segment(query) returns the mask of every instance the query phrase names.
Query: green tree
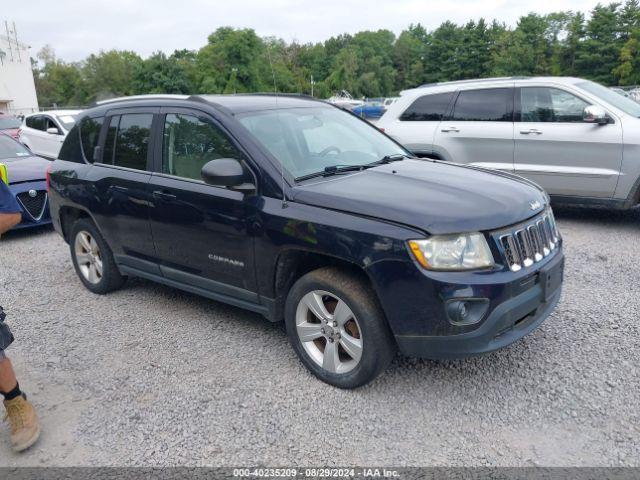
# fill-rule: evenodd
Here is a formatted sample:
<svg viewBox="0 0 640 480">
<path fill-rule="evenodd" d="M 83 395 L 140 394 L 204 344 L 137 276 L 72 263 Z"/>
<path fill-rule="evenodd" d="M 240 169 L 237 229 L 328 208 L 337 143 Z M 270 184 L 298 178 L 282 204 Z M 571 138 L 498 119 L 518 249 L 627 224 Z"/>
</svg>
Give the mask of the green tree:
<svg viewBox="0 0 640 480">
<path fill-rule="evenodd" d="M 193 92 L 193 86 L 190 81 L 188 74 L 184 67 L 180 62 L 179 58 L 173 56 L 167 57 L 163 52 L 157 52 L 144 61 L 140 63 L 135 74 L 133 85 L 133 90 L 137 93 L 141 94 L 154 93 L 179 94 L 188 94 Z"/>
<path fill-rule="evenodd" d="M 135 52 L 111 50 L 106 52 L 101 51 L 97 54 L 90 55 L 84 62 L 82 68 L 82 74 L 88 94 L 86 100 L 91 101 L 114 97 L 131 95 L 136 93 L 134 83 L 135 77 L 142 64 L 142 60 Z"/>
</svg>

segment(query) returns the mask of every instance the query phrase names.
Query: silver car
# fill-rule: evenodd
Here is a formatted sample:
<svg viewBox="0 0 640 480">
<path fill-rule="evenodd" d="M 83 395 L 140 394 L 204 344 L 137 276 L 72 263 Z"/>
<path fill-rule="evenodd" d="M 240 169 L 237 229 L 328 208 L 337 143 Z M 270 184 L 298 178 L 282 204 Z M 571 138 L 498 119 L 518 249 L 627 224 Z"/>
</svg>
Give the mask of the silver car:
<svg viewBox="0 0 640 480">
<path fill-rule="evenodd" d="M 432 84 L 402 92 L 398 101 L 391 106 L 376 125 L 419 156 L 470 164 L 512 172 L 523 176 L 543 186 L 556 202 L 605 205 L 620 208 L 629 208 L 640 203 L 640 104 L 596 83 L 579 78 L 557 77 L 530 78 L 512 77 Z"/>
</svg>

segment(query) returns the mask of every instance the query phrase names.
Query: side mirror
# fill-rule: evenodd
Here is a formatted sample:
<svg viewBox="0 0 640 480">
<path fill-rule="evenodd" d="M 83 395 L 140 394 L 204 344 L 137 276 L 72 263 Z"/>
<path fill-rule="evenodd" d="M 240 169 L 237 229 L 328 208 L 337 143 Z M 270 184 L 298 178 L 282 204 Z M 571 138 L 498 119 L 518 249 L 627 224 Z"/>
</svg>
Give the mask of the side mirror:
<svg viewBox="0 0 640 480">
<path fill-rule="evenodd" d="M 232 158 L 222 158 L 209 161 L 201 168 L 201 176 L 204 182 L 210 185 L 230 188 L 242 191 L 247 191 L 254 190 L 255 186 L 251 183 L 247 182 L 248 176 L 240 161 Z"/>
<path fill-rule="evenodd" d="M 54 135 L 58 135 L 61 134 L 58 128 L 52 127 L 51 128 L 47 128 L 46 133 Z"/>
<path fill-rule="evenodd" d="M 607 117 L 606 111 L 601 107 L 594 105 L 590 105 L 584 108 L 583 115 L 583 121 L 586 123 L 596 123 L 599 125 L 604 125 L 609 123 L 609 117 Z"/>
</svg>

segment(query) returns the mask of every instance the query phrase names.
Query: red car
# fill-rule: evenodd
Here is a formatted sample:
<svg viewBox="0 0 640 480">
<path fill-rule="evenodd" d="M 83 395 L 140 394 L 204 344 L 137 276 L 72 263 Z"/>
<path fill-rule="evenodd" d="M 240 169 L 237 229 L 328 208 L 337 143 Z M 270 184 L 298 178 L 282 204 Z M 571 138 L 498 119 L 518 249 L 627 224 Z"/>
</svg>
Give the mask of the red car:
<svg viewBox="0 0 640 480">
<path fill-rule="evenodd" d="M 18 118 L 10 115 L 0 114 L 0 132 L 8 135 L 17 140 L 19 139 L 18 135 L 19 129 L 22 123 Z"/>
</svg>

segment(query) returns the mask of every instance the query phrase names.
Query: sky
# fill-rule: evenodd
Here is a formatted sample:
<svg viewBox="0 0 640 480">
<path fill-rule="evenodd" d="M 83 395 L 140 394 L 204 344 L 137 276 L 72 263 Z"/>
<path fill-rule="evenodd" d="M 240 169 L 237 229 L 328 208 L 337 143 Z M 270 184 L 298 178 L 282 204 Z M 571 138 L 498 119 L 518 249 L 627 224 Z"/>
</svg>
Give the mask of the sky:
<svg viewBox="0 0 640 480">
<path fill-rule="evenodd" d="M 389 0 L 385 1 L 375 0 L 170 0 L 111 0 L 107 1 L 77 0 L 23 0 L 18 2 L 0 1 L 11 5 L 12 9 L 0 9 L 0 34 L 5 34 L 4 21 L 15 22 L 19 40 L 31 47 L 32 57 L 47 43 L 54 48 L 57 57 L 66 61 L 78 61 L 93 53 L 114 48 L 132 50 L 145 57 L 158 50 L 170 53 L 177 49 L 197 49 L 206 44 L 207 36 L 220 26 L 252 28 L 261 36 L 276 36 L 290 42 L 318 42 L 342 33 L 355 33 L 362 30 L 389 29 L 397 34 L 412 23 L 419 23 L 431 30 L 447 20 L 462 24 L 482 17 L 488 20 L 496 19 L 511 26 L 515 25 L 519 17 L 532 11 L 543 14 L 555 11 L 569 10 L 589 12 L 599 0 L 560 0 L 537 2 L 521 0 Z"/>
</svg>

